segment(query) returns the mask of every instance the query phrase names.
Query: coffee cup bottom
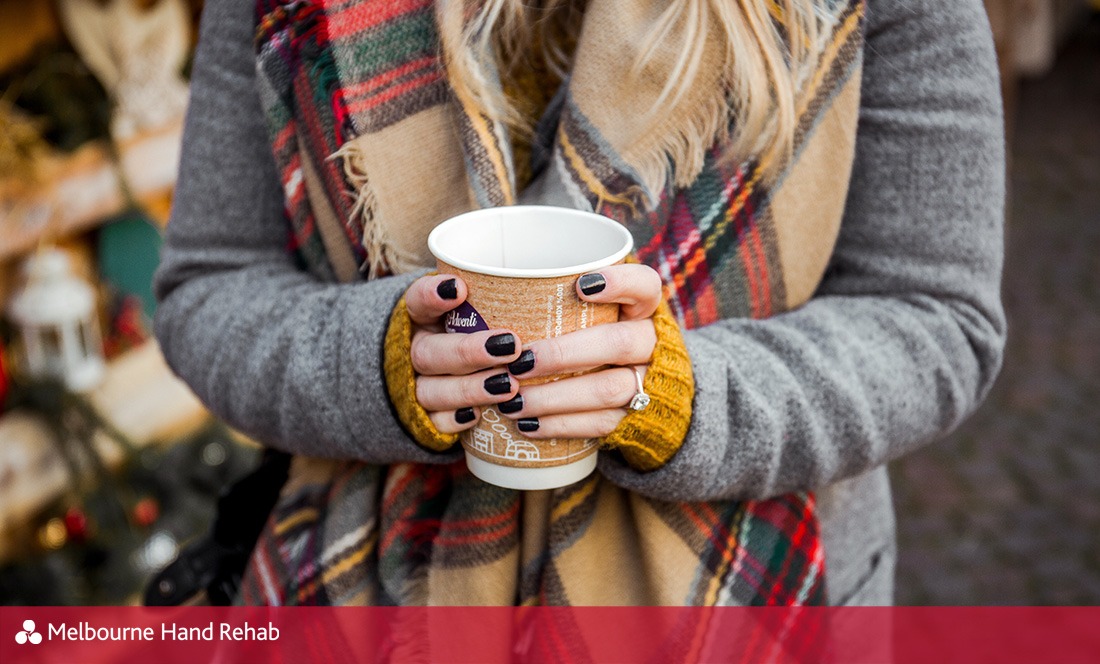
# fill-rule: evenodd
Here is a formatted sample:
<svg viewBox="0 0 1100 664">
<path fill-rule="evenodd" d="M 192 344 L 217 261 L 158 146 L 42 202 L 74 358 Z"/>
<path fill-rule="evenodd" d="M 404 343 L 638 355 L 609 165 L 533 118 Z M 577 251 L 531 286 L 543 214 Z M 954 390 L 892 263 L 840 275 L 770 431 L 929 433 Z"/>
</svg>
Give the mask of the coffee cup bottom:
<svg viewBox="0 0 1100 664">
<path fill-rule="evenodd" d="M 565 465 L 539 468 L 517 468 L 489 463 L 471 454 L 466 455 L 467 465 L 472 474 L 482 480 L 500 487 L 521 490 L 543 490 L 564 487 L 584 479 L 595 470 L 597 463 L 597 453 L 593 452 L 580 460 Z"/>
</svg>

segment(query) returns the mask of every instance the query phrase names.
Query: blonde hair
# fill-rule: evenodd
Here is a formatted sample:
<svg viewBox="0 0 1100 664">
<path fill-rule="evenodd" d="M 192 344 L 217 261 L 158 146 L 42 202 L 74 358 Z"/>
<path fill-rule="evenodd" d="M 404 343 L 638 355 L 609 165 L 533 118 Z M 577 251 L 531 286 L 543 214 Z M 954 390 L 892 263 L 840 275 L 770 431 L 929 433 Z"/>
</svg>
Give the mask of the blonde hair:
<svg viewBox="0 0 1100 664">
<path fill-rule="evenodd" d="M 767 168 L 783 162 L 793 151 L 798 119 L 798 92 L 816 64 L 818 39 L 822 31 L 814 0 L 670 0 L 644 42 L 630 72 L 637 77 L 669 38 L 678 39 L 676 62 L 647 115 L 649 128 L 668 122 L 700 72 L 709 35 L 716 34 L 721 43 L 721 74 L 715 100 L 721 111 L 702 121 L 698 113 L 678 130 L 680 143 L 688 149 L 672 150 L 693 163 L 686 168 L 697 173 L 705 151 L 717 140 L 724 146 L 724 158 L 738 161 L 756 155 Z M 494 70 L 482 64 L 495 61 L 500 76 L 507 77 L 526 57 L 543 57 L 551 71 L 564 75 L 570 59 L 547 34 L 553 27 L 578 36 L 584 0 L 544 0 L 540 3 L 521 0 L 443 0 L 441 8 L 441 39 L 452 85 L 461 100 L 470 103 L 488 117 L 521 132 L 529 130 L 530 122 L 502 92 Z M 530 54 L 531 41 L 542 45 L 542 53 Z"/>
</svg>

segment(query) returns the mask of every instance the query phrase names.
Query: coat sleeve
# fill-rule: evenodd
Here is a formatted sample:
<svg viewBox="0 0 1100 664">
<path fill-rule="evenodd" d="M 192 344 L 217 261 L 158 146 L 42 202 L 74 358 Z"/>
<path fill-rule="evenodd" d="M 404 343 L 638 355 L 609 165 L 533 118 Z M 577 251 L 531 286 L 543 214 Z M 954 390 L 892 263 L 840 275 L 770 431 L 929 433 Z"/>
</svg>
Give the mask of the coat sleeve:
<svg viewBox="0 0 1100 664">
<path fill-rule="evenodd" d="M 160 301 L 155 322 L 156 334 L 170 366 L 217 416 L 268 445 L 295 454 L 360 460 L 375 463 L 453 461 L 455 454 L 435 454 L 421 448 L 407 436 L 393 414 L 385 391 L 382 369 L 382 345 L 390 311 L 416 275 L 342 285 L 321 282 L 298 269 L 286 251 L 287 235 L 281 191 L 256 88 L 252 3 L 235 0 L 210 0 L 205 8 L 192 80 L 192 97 L 186 121 L 180 176 L 155 286 Z"/>
<path fill-rule="evenodd" d="M 812 490 L 866 471 L 905 454 L 953 429 L 985 396 L 999 369 L 1006 330 L 999 291 L 1003 257 L 1004 143 L 998 78 L 990 30 L 980 0 L 869 0 L 861 105 L 852 178 L 838 242 L 825 278 L 814 297 L 802 308 L 765 320 L 729 319 L 685 334 L 697 383 L 692 422 L 682 449 L 664 468 L 639 474 L 611 455 L 601 459 L 601 471 L 619 486 L 667 500 L 759 499 L 797 490 Z"/>
</svg>

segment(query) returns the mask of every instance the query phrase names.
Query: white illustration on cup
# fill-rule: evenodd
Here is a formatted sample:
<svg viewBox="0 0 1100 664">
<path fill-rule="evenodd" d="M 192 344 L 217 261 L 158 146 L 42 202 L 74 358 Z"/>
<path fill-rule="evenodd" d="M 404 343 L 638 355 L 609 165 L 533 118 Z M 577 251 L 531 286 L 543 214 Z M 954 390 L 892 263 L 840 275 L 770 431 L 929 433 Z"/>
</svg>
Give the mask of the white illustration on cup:
<svg viewBox="0 0 1100 664">
<path fill-rule="evenodd" d="M 520 460 L 536 460 L 540 458 L 538 449 L 532 443 L 525 441 L 515 441 L 501 417 L 494 409 L 486 408 L 483 412 L 482 419 L 491 425 L 491 432 L 480 428 L 474 429 L 474 448 L 479 451 L 490 456 Z M 505 445 L 504 455 L 498 454 L 494 451 L 495 434 L 499 434 Z"/>
<path fill-rule="evenodd" d="M 473 435 L 474 439 L 473 444 L 474 449 L 486 454 L 493 454 L 493 449 L 494 435 L 491 433 L 482 429 L 475 429 Z"/>
<path fill-rule="evenodd" d="M 540 455 L 539 448 L 533 444 L 527 441 L 517 440 L 513 440 L 508 443 L 505 453 L 505 458 L 519 460 L 536 461 L 540 459 Z"/>
</svg>

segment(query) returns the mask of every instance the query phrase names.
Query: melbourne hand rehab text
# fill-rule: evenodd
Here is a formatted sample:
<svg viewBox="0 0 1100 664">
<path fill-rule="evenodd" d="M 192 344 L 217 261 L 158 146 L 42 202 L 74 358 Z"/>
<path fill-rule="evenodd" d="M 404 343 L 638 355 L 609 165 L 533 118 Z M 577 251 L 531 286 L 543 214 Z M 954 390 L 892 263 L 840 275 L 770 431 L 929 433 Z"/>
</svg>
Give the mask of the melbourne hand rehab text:
<svg viewBox="0 0 1100 664">
<path fill-rule="evenodd" d="M 189 626 L 172 623 L 161 623 L 159 632 L 152 626 L 140 627 L 135 626 L 125 627 L 114 626 L 108 627 L 96 627 L 84 621 L 73 626 L 62 623 L 58 625 L 50 624 L 47 631 L 49 640 L 78 641 L 153 641 L 158 639 L 165 641 L 269 641 L 279 640 L 280 630 L 270 622 L 265 626 L 253 626 L 246 622 L 240 625 L 223 622 L 217 623 L 211 622 L 203 626 Z"/>
</svg>

